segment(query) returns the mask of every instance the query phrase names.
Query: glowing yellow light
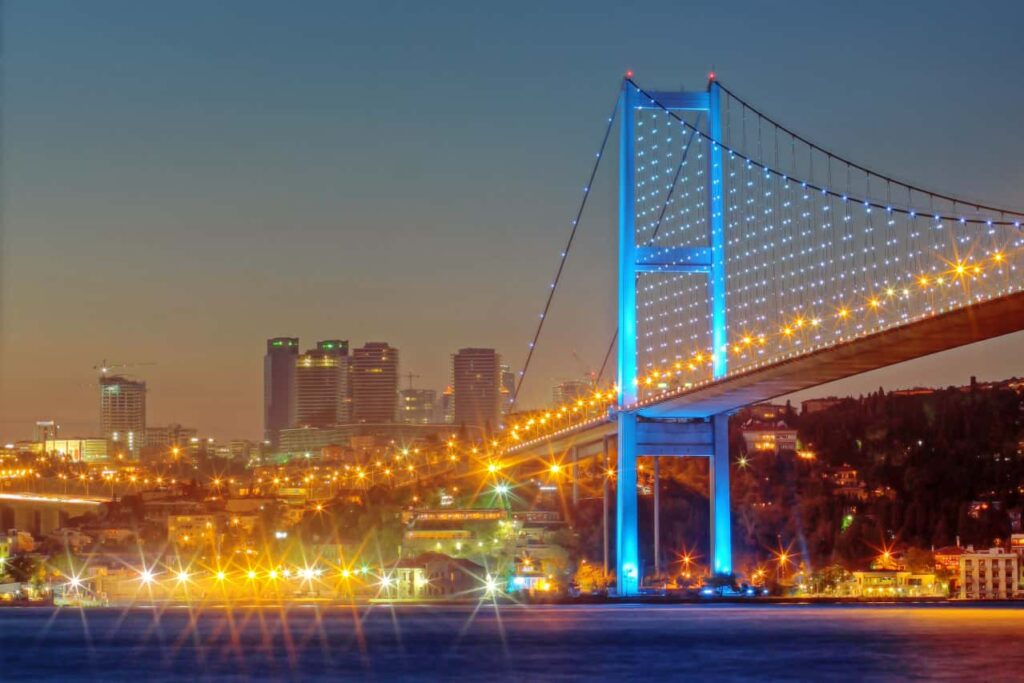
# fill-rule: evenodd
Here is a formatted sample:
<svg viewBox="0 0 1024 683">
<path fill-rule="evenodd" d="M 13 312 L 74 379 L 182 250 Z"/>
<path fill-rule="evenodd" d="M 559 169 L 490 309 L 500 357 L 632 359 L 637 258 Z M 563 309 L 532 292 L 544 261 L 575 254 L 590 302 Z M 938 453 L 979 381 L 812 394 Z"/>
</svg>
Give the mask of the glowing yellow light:
<svg viewBox="0 0 1024 683">
<path fill-rule="evenodd" d="M 257 573 L 253 570 L 249 570 L 247 573 L 247 578 L 251 580 L 253 580 L 257 577 Z"/>
<path fill-rule="evenodd" d="M 869 304 L 872 308 L 876 308 L 880 306 L 880 302 L 877 298 L 873 298 L 869 300 Z"/>
<path fill-rule="evenodd" d="M 187 582 L 189 578 L 189 574 L 185 571 L 179 571 L 177 574 L 177 578 L 178 582 L 182 583 Z"/>
<path fill-rule="evenodd" d="M 217 571 L 215 576 L 218 581 L 224 581 L 226 578 L 226 573 L 223 571 Z"/>
</svg>

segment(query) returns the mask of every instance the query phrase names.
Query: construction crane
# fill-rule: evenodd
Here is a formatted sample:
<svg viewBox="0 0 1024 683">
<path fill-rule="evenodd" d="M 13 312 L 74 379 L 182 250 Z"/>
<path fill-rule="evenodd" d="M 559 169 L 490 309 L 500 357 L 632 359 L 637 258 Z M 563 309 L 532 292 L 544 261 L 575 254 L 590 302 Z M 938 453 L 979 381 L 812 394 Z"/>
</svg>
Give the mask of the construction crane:
<svg viewBox="0 0 1024 683">
<path fill-rule="evenodd" d="M 112 370 L 118 368 L 125 368 L 143 366 L 151 366 L 157 364 L 154 362 L 140 362 L 116 363 L 108 362 L 107 359 L 103 359 L 99 364 L 93 366 L 92 369 L 99 372 L 101 376 L 105 376 Z"/>
<path fill-rule="evenodd" d="M 413 372 L 409 372 L 404 374 L 408 379 L 409 385 L 408 387 L 411 391 L 413 388 L 413 378 L 420 378 L 420 375 L 412 373 Z"/>
<path fill-rule="evenodd" d="M 576 361 L 583 373 L 583 375 L 592 387 L 596 382 L 597 372 L 593 370 L 588 370 L 586 365 L 580 357 L 576 349 L 572 349 L 572 355 Z"/>
</svg>

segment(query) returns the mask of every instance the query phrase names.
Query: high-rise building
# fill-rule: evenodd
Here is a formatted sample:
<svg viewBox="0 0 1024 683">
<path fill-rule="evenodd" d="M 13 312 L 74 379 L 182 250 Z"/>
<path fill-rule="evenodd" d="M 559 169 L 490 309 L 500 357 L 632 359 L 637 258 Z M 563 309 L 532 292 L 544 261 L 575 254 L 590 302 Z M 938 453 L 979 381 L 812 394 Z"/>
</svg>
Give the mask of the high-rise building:
<svg viewBox="0 0 1024 683">
<path fill-rule="evenodd" d="M 112 442 L 115 453 L 122 453 L 131 457 L 137 458 L 144 443 L 146 416 L 146 384 L 142 381 L 131 380 L 119 375 L 100 376 L 100 424 L 102 436 Z"/>
<path fill-rule="evenodd" d="M 500 358 L 494 349 L 476 348 L 463 348 L 452 356 L 452 371 L 454 395 L 454 424 L 458 426 L 476 426 L 488 431 L 496 430 L 499 425 L 500 403 Z"/>
<path fill-rule="evenodd" d="M 516 383 L 515 374 L 508 364 L 501 364 L 501 409 L 502 415 L 507 415 L 512 407 L 512 401 L 515 394 Z"/>
<path fill-rule="evenodd" d="M 589 381 L 577 380 L 566 380 L 553 387 L 552 394 L 554 405 L 562 405 L 574 402 L 580 399 L 588 399 L 591 391 L 591 385 Z"/>
<path fill-rule="evenodd" d="M 437 394 L 435 390 L 410 388 L 399 391 L 399 407 L 398 422 L 413 424 L 429 424 L 434 421 L 436 413 Z"/>
<path fill-rule="evenodd" d="M 317 347 L 298 356 L 296 361 L 295 378 L 295 414 L 294 427 L 325 427 L 350 423 L 349 372 L 348 342 L 344 340 L 325 340 L 317 343 Z"/>
<path fill-rule="evenodd" d="M 453 424 L 455 415 L 454 410 L 455 401 L 454 400 L 454 387 L 450 384 L 443 390 L 440 408 L 441 421 L 446 424 Z"/>
<path fill-rule="evenodd" d="M 398 392 L 398 350 L 383 342 L 368 342 L 364 346 L 354 349 L 352 360 L 352 413 L 354 422 L 363 423 L 390 423 L 396 420 Z"/>
<path fill-rule="evenodd" d="M 298 352 L 299 339 L 290 337 L 275 337 L 267 340 L 264 361 L 264 439 L 274 447 L 278 446 L 280 430 L 291 427 L 294 423 L 295 415 L 295 369 Z"/>
</svg>

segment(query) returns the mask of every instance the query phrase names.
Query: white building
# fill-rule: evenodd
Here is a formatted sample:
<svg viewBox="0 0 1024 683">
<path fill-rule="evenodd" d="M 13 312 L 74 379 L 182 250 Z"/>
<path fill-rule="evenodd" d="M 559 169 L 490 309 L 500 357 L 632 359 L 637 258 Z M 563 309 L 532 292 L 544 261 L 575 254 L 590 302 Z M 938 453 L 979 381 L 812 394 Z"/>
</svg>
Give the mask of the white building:
<svg viewBox="0 0 1024 683">
<path fill-rule="evenodd" d="M 1016 553 L 997 548 L 976 551 L 970 546 L 960 557 L 959 562 L 960 589 L 959 598 L 964 599 L 1011 599 L 1021 596 L 1020 583 L 1020 558 Z"/>
</svg>

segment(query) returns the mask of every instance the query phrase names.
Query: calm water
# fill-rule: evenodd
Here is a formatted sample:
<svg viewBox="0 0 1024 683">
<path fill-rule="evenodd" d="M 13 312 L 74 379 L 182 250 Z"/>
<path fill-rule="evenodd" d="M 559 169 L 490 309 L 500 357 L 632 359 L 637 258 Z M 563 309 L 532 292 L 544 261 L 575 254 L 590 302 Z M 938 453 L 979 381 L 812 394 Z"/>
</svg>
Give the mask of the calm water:
<svg viewBox="0 0 1024 683">
<path fill-rule="evenodd" d="M 680 678 L 834 680 L 931 678 L 995 680 L 1024 680 L 1024 609 L 1008 607 L 886 606 L 614 606 L 461 607 L 346 608 L 301 606 L 236 610 L 179 608 L 81 611 L 74 609 L 0 609 L 0 680 L 148 680 L 457 680 L 676 679 Z"/>
</svg>

